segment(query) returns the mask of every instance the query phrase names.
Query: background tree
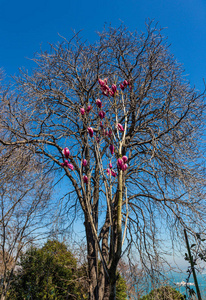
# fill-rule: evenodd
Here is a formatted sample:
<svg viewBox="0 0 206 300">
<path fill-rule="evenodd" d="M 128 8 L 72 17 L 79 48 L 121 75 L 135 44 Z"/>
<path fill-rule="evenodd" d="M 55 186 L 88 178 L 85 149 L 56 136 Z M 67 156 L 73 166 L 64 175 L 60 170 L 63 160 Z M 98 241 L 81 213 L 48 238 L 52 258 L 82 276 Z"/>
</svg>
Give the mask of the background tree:
<svg viewBox="0 0 206 300">
<path fill-rule="evenodd" d="M 13 283 L 8 299 L 22 299 L 26 298 L 37 299 L 86 299 L 86 297 L 80 297 L 81 293 L 81 288 L 78 284 L 77 274 L 77 262 L 72 253 L 68 251 L 66 245 L 57 241 L 49 241 L 41 248 L 32 247 L 24 254 L 22 254 L 19 266 L 19 270 L 16 274 Z"/>
<path fill-rule="evenodd" d="M 125 239 L 128 251 L 134 245 L 138 250 L 140 262 L 153 275 L 162 262 L 158 253 L 161 223 L 174 235 L 182 231 L 179 227 L 185 227 L 192 232 L 198 225 L 202 226 L 205 215 L 204 191 L 205 181 L 205 171 L 201 153 L 198 149 L 198 139 L 203 129 L 204 95 L 196 92 L 184 79 L 181 67 L 170 53 L 166 42 L 161 33 L 161 29 L 154 28 L 150 22 L 146 28 L 146 32 L 139 35 L 135 32 L 131 33 L 124 26 L 117 29 L 110 28 L 99 34 L 99 41 L 93 44 L 83 43 L 77 35 L 72 39 L 56 46 L 51 46 L 51 53 L 42 52 L 34 59 L 38 66 L 31 76 L 24 74 L 17 79 L 19 91 L 18 97 L 2 98 L 0 120 L 2 131 L 1 143 L 6 146 L 22 145 L 27 151 L 32 148 L 46 166 L 45 173 L 49 170 L 55 172 L 58 181 L 62 174 L 71 184 L 65 192 L 68 196 L 66 203 L 69 214 L 74 219 L 80 210 L 83 214 L 87 246 L 90 299 L 115 299 L 115 291 L 117 276 L 117 266 L 122 254 L 122 246 Z M 102 263 L 99 269 L 98 264 L 99 255 Z"/>
<path fill-rule="evenodd" d="M 24 248 L 36 239 L 44 236 L 46 226 L 49 222 L 45 215 L 48 213 L 48 205 L 50 198 L 51 192 L 49 188 L 49 184 L 48 179 L 45 175 L 41 176 L 40 170 L 37 170 L 36 161 L 32 160 L 21 148 L 6 149 L 1 146 L 0 169 L 0 273 L 2 282 L 1 287 L 1 299 L 5 299 L 19 257 Z"/>
</svg>

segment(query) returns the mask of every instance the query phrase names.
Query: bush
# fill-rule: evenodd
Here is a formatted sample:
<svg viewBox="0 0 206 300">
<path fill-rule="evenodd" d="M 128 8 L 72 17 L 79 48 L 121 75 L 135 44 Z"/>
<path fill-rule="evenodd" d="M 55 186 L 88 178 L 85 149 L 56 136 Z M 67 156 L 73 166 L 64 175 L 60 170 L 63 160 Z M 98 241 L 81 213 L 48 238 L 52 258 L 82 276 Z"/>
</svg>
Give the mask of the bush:
<svg viewBox="0 0 206 300">
<path fill-rule="evenodd" d="M 140 300 L 183 300 L 185 299 L 183 295 L 180 292 L 169 286 L 163 286 L 161 287 L 153 290 L 147 295 L 143 296 Z"/>
</svg>

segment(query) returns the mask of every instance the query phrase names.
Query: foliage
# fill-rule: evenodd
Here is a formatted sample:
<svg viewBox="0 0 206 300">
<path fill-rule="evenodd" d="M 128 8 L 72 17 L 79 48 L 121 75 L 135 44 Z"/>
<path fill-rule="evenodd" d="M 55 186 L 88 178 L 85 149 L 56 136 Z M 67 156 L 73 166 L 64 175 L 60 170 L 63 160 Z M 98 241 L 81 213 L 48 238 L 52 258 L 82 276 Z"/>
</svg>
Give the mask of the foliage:
<svg viewBox="0 0 206 300">
<path fill-rule="evenodd" d="M 164 286 L 153 290 L 147 295 L 144 296 L 139 299 L 141 300 L 183 300 L 185 299 L 183 295 L 180 292 L 169 286 Z"/>
<path fill-rule="evenodd" d="M 71 299 L 78 299 L 79 292 L 75 274 L 77 264 L 76 260 L 70 251 L 68 251 L 66 245 L 57 241 L 49 241 L 40 249 L 38 249 L 33 247 L 26 252 L 21 258 L 19 269 L 14 278 L 11 290 L 8 299 L 66 299 L 67 295 Z"/>
</svg>

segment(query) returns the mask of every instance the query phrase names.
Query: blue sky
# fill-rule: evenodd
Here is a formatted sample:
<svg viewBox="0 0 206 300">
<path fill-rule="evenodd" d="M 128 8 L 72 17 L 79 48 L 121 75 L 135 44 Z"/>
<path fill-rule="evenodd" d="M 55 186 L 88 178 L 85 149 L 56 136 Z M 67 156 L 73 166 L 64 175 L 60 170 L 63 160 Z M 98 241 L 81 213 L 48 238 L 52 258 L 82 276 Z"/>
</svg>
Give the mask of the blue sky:
<svg viewBox="0 0 206 300">
<path fill-rule="evenodd" d="M 158 22 L 160 26 L 166 28 L 164 34 L 168 37 L 168 41 L 171 45 L 171 51 L 175 56 L 179 62 L 183 63 L 186 73 L 192 85 L 195 84 L 198 89 L 202 89 L 206 70 L 206 0 L 200 0 L 123 0 L 86 1 L 80 0 L 60 0 L 56 1 L 52 0 L 39 0 L 33 1 L 17 0 L 0 0 L 0 67 L 3 68 L 8 75 L 12 75 L 18 72 L 18 67 L 24 67 L 31 70 L 32 62 L 26 58 L 32 58 L 34 53 L 39 51 L 41 46 L 43 50 L 48 48 L 48 43 L 55 43 L 61 40 L 58 33 L 67 38 L 71 37 L 72 33 L 72 29 L 76 31 L 82 30 L 82 36 L 89 41 L 94 41 L 97 37 L 95 31 L 101 31 L 105 24 L 110 24 L 114 27 L 120 25 L 122 21 L 131 31 L 135 29 L 144 31 L 146 18 L 154 19 Z"/>
<path fill-rule="evenodd" d="M 81 34 L 85 40 L 93 41 L 97 38 L 96 31 L 101 31 L 104 25 L 118 26 L 123 22 L 131 31 L 135 30 L 144 31 L 147 18 L 154 19 L 160 26 L 165 28 L 164 35 L 168 37 L 168 43 L 171 44 L 170 50 L 183 65 L 189 81 L 199 89 L 203 89 L 203 77 L 206 81 L 206 0 L 117 0 L 94 1 L 72 0 L 37 0 L 33 1 L 19 0 L 0 0 L 0 68 L 3 68 L 7 75 L 13 75 L 18 73 L 18 68 L 24 67 L 31 70 L 33 63 L 28 58 L 32 58 L 35 53 L 42 49 L 48 49 L 48 43 L 56 43 L 62 40 L 58 34 L 68 39 L 73 35 L 72 30 L 78 31 L 82 30 Z"/>
</svg>

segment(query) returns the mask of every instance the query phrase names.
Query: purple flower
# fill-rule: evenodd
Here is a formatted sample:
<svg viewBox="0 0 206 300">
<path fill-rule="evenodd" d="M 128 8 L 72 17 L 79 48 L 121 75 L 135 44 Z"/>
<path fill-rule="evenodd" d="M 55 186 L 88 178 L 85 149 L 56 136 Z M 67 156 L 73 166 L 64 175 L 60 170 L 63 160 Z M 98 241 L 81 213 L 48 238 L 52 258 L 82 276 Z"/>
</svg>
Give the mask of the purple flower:
<svg viewBox="0 0 206 300">
<path fill-rule="evenodd" d="M 124 130 L 123 126 L 119 123 L 117 124 L 117 128 L 120 132 L 124 132 Z"/>
<path fill-rule="evenodd" d="M 83 159 L 82 164 L 84 167 L 87 166 L 87 160 L 85 159 Z"/>
<path fill-rule="evenodd" d="M 88 113 L 92 110 L 92 106 L 90 105 L 88 105 L 87 109 L 87 113 Z"/>
<path fill-rule="evenodd" d="M 69 169 L 73 170 L 74 168 L 74 166 L 73 165 L 68 163 L 67 166 Z"/>
<path fill-rule="evenodd" d="M 128 165 L 126 164 L 124 164 L 122 170 L 125 171 L 128 167 Z"/>
<path fill-rule="evenodd" d="M 125 86 L 122 84 L 120 84 L 120 87 L 122 91 L 124 90 Z"/>
<path fill-rule="evenodd" d="M 69 158 L 70 152 L 68 148 L 66 147 L 62 150 L 62 154 L 67 158 Z"/>
<path fill-rule="evenodd" d="M 105 116 L 105 112 L 104 111 L 100 111 L 99 114 L 100 119 L 103 119 Z"/>
<path fill-rule="evenodd" d="M 112 165 L 113 164 L 109 163 L 109 168 L 112 169 Z"/>
<path fill-rule="evenodd" d="M 83 177 L 83 179 L 84 183 L 88 184 L 88 178 L 85 174 Z"/>
<path fill-rule="evenodd" d="M 108 79 L 106 77 L 104 80 L 98 79 L 99 84 L 102 86 L 108 85 L 107 84 Z"/>
<path fill-rule="evenodd" d="M 110 145 L 109 148 L 112 155 L 114 154 L 114 145 Z"/>
<path fill-rule="evenodd" d="M 88 129 L 87 129 L 90 136 L 91 137 L 93 137 L 93 132 L 94 132 L 92 127 L 88 127 Z"/>
<path fill-rule="evenodd" d="M 119 170 L 123 170 L 124 163 L 122 159 L 120 157 L 117 161 L 117 167 Z"/>
<path fill-rule="evenodd" d="M 96 105 L 100 108 L 102 108 L 102 103 L 100 99 L 97 99 L 96 101 Z"/>
<path fill-rule="evenodd" d="M 128 160 L 127 156 L 123 156 L 122 159 L 125 164 Z"/>
<path fill-rule="evenodd" d="M 125 87 L 129 84 L 127 80 L 124 80 L 123 83 L 124 88 Z"/>
<path fill-rule="evenodd" d="M 85 109 L 84 108 L 80 108 L 80 112 L 82 116 L 83 115 L 85 114 Z"/>
<path fill-rule="evenodd" d="M 117 172 L 116 172 L 113 170 L 111 170 L 111 174 L 114 178 L 115 177 L 117 176 Z"/>
</svg>

